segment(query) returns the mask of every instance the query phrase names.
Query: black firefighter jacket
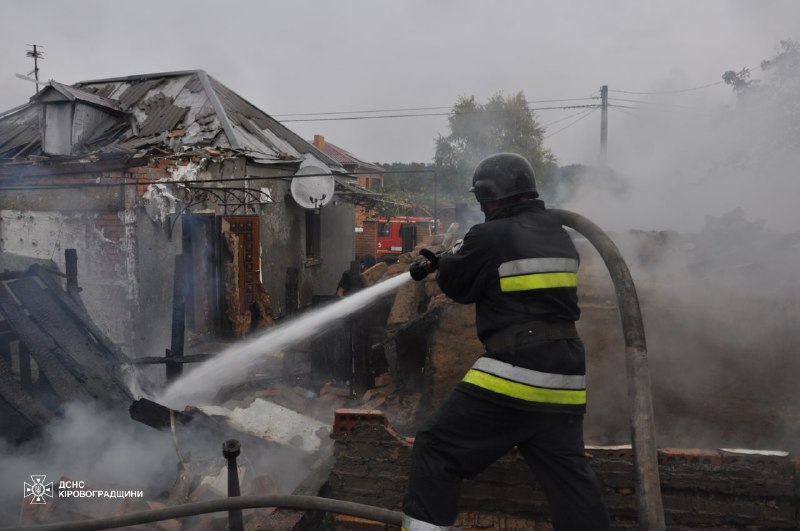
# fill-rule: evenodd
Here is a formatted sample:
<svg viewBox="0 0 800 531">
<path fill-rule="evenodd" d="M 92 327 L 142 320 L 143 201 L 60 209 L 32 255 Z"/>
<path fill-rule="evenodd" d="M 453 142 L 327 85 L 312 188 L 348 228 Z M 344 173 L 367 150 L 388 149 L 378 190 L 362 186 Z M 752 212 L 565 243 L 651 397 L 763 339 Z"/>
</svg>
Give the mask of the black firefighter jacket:
<svg viewBox="0 0 800 531">
<path fill-rule="evenodd" d="M 461 245 L 439 258 L 437 281 L 445 294 L 459 303 L 475 303 L 478 338 L 484 343 L 493 335 L 515 325 L 530 323 L 575 322 L 580 314 L 577 299 L 578 254 L 568 234 L 539 199 L 519 203 L 495 213 L 486 222 L 473 226 L 465 236 Z M 582 341 L 576 337 L 567 339 L 522 341 L 514 346 L 487 350 L 460 382 L 457 389 L 514 406 L 538 410 L 583 413 L 585 409 L 585 356 Z"/>
</svg>

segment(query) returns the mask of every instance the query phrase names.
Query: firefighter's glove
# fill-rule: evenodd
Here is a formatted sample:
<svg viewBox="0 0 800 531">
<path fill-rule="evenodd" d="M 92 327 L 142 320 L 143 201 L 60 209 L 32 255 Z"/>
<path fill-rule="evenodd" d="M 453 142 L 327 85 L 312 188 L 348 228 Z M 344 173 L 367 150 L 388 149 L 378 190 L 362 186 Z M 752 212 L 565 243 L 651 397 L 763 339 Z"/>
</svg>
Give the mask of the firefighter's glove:
<svg viewBox="0 0 800 531">
<path fill-rule="evenodd" d="M 409 271 L 413 279 L 419 281 L 424 279 L 429 274 L 437 270 L 438 268 L 438 255 L 427 249 L 421 249 L 420 254 L 425 260 L 416 261 L 410 266 Z"/>
</svg>

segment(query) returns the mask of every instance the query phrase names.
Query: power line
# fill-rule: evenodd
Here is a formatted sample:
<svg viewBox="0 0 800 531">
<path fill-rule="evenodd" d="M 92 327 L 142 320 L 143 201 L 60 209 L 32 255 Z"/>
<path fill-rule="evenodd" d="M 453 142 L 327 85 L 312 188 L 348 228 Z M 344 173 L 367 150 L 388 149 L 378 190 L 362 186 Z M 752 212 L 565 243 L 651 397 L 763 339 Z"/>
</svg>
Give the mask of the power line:
<svg viewBox="0 0 800 531">
<path fill-rule="evenodd" d="M 583 115 L 567 125 L 557 130 L 550 134 L 543 137 L 543 139 L 547 139 L 569 128 L 590 115 L 594 112 L 600 108 L 595 106 L 594 108 L 583 111 Z"/>
<path fill-rule="evenodd" d="M 704 109 L 697 107 L 665 103 L 641 100 L 618 98 L 609 98 L 609 100 L 643 104 L 648 105 L 653 105 L 658 106 L 679 108 L 683 109 L 698 110 L 704 110 Z"/>
<path fill-rule="evenodd" d="M 546 129 L 548 127 L 567 120 L 574 117 L 584 113 L 586 111 L 585 109 L 569 115 L 543 125 L 541 127 Z"/>
<path fill-rule="evenodd" d="M 453 109 L 452 105 L 448 106 L 413 107 L 405 108 L 398 108 L 350 111 L 311 112 L 307 113 L 294 113 L 272 114 L 271 117 L 298 116 L 323 116 L 332 115 L 355 114 L 363 114 L 389 112 L 425 111 L 432 110 Z M 530 105 L 540 103 L 553 103 L 577 101 L 583 101 L 591 99 L 597 99 L 590 96 L 586 98 L 570 98 L 556 99 L 534 100 L 526 100 L 526 104 Z"/>
<path fill-rule="evenodd" d="M 648 91 L 650 92 L 641 91 L 609 90 L 613 92 L 636 95 L 653 95 L 676 94 L 700 90 L 723 84 L 725 83 L 724 79 L 716 82 L 689 88 L 665 91 Z M 762 64 L 752 68 L 746 67 L 742 70 L 751 71 L 749 72 L 762 68 Z"/>
<path fill-rule="evenodd" d="M 655 112 L 670 113 L 676 115 L 683 115 L 698 116 L 711 117 L 716 115 L 714 112 L 689 109 L 675 109 L 652 107 L 629 105 L 609 104 L 609 107 L 614 107 L 627 109 L 648 111 Z"/>
<path fill-rule="evenodd" d="M 641 117 L 636 115 L 636 113 L 630 111 L 623 107 L 619 106 L 610 105 L 610 107 L 612 107 L 617 111 L 621 112 L 626 115 L 635 117 L 641 119 Z"/>
<path fill-rule="evenodd" d="M 467 114 L 486 113 L 508 113 L 523 112 L 523 109 L 503 110 L 490 110 L 482 109 L 476 110 L 451 112 L 431 113 L 396 114 L 363 116 L 342 116 L 323 118 L 310 118 L 281 120 L 282 123 L 295 122 L 334 121 L 357 120 L 372 119 L 395 118 L 421 117 L 434 116 L 454 116 Z M 579 105 L 563 106 L 541 107 L 527 107 L 524 112 L 530 112 L 548 110 L 560 110 L 582 108 L 598 108 L 595 103 L 590 105 Z"/>
<path fill-rule="evenodd" d="M 717 85 L 724 84 L 724 80 L 717 82 L 695 87 L 683 89 L 666 91 L 655 91 L 647 92 L 637 91 L 615 90 L 610 90 L 610 92 L 614 92 L 627 94 L 640 95 L 655 95 L 672 94 L 681 93 L 699 90 L 712 87 Z"/>
<path fill-rule="evenodd" d="M 238 182 L 252 182 L 276 180 L 288 180 L 296 178 L 329 177 L 339 177 L 344 178 L 362 175 L 375 175 L 375 171 L 355 171 L 343 173 L 325 172 L 296 175 L 250 176 L 239 178 L 194 179 L 177 181 L 165 181 L 161 180 L 147 181 L 116 179 L 112 182 L 92 180 L 83 182 L 51 183 L 39 184 L 33 183 L 25 184 L 3 183 L 4 175 L 0 175 L 0 191 L 24 191 L 81 188 L 107 188 L 123 186 L 147 186 L 157 184 L 164 184 L 183 185 L 191 188 L 191 185 L 197 185 Z M 425 168 L 423 169 L 384 170 L 378 173 L 385 174 L 434 174 L 438 173 L 434 168 Z M 221 186 L 220 190 L 226 189 Z"/>
</svg>

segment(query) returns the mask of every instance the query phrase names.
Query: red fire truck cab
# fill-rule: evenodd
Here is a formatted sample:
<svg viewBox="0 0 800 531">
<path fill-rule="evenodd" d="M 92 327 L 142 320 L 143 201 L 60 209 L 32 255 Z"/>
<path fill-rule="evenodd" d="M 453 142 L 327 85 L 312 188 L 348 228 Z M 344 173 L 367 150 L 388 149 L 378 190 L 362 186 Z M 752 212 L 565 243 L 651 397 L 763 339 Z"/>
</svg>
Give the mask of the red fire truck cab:
<svg viewBox="0 0 800 531">
<path fill-rule="evenodd" d="M 374 218 L 377 225 L 376 259 L 389 262 L 395 261 L 400 254 L 412 251 L 418 242 L 432 235 L 434 222 L 432 218 L 426 217 L 397 216 L 388 218 Z"/>
</svg>

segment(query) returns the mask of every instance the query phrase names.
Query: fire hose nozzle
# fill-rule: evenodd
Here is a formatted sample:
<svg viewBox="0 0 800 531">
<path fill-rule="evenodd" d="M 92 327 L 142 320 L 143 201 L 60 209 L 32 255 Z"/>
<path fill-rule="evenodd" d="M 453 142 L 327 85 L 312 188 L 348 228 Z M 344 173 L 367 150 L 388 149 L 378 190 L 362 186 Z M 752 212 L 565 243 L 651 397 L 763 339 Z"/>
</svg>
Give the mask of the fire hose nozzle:
<svg viewBox="0 0 800 531">
<path fill-rule="evenodd" d="M 409 269 L 409 272 L 413 280 L 419 281 L 425 278 L 429 274 L 437 270 L 438 266 L 439 255 L 428 249 L 422 249 L 419 254 L 426 259 L 412 263 Z"/>
</svg>

